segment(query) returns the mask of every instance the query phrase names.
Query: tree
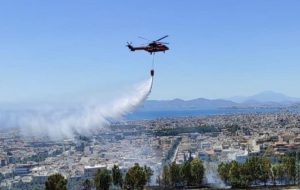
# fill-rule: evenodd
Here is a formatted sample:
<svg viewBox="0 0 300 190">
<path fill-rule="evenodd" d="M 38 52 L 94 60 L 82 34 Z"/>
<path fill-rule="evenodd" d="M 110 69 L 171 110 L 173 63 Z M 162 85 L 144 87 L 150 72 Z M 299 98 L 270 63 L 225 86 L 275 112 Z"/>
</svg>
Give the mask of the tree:
<svg viewBox="0 0 300 190">
<path fill-rule="evenodd" d="M 149 167 L 145 165 L 144 168 L 145 176 L 148 184 L 149 182 L 150 184 L 151 178 L 153 175 L 153 170 Z"/>
<path fill-rule="evenodd" d="M 203 178 L 204 174 L 204 168 L 203 164 L 201 160 L 197 158 L 196 158 L 191 161 L 191 173 L 193 180 L 196 185 L 201 185 L 202 183 Z"/>
<path fill-rule="evenodd" d="M 114 165 L 112 169 L 112 177 L 113 183 L 114 185 L 122 187 L 123 185 L 123 177 L 121 172 L 118 166 L 116 165 Z"/>
<path fill-rule="evenodd" d="M 84 180 L 82 184 L 83 190 L 91 190 L 92 186 L 92 182 L 88 179 Z"/>
<path fill-rule="evenodd" d="M 0 183 L 4 178 L 5 180 L 5 177 L 0 171 Z"/>
<path fill-rule="evenodd" d="M 255 182 L 256 185 L 257 181 L 258 179 L 259 181 L 261 174 L 261 170 L 260 157 L 251 157 L 251 158 L 247 160 L 245 164 L 248 169 L 248 171 L 251 175 L 250 174 L 249 179 L 250 183 Z"/>
<path fill-rule="evenodd" d="M 270 157 L 275 155 L 275 152 L 273 147 L 271 146 L 269 146 L 266 150 L 264 154 L 264 157 Z"/>
<path fill-rule="evenodd" d="M 229 179 L 232 186 L 233 187 L 240 187 L 240 177 L 239 166 L 237 162 L 235 161 L 233 161 L 232 160 L 231 165 L 229 172 Z"/>
<path fill-rule="evenodd" d="M 260 160 L 261 168 L 261 172 L 260 179 L 264 184 L 265 186 L 270 177 L 271 167 L 271 165 L 270 160 L 265 157 L 262 157 Z"/>
<path fill-rule="evenodd" d="M 271 177 L 274 186 L 279 180 L 282 184 L 283 179 L 285 179 L 285 185 L 291 182 L 295 183 L 296 177 L 296 169 L 295 156 L 283 156 L 278 164 L 272 165 L 270 160 L 266 157 L 253 157 L 249 159 L 244 163 L 240 164 L 235 161 L 233 161 L 227 165 L 223 163 L 219 164 L 218 168 L 218 172 L 220 176 L 224 181 L 228 180 L 230 184 L 234 187 L 242 188 L 250 186 L 254 181 L 256 185 L 258 181 L 263 182 L 265 186 Z"/>
<path fill-rule="evenodd" d="M 231 165 L 230 163 L 224 163 L 222 162 L 218 167 L 218 172 L 222 180 L 227 184 L 229 179 L 229 172 Z"/>
<path fill-rule="evenodd" d="M 274 186 L 275 184 L 276 186 L 276 182 L 279 178 L 279 164 L 275 164 L 277 165 L 273 165 L 271 168 L 271 174 L 272 172 L 271 178 Z"/>
<path fill-rule="evenodd" d="M 102 170 L 98 170 L 96 174 L 95 178 L 94 182 L 95 181 L 96 190 L 109 190 L 109 186 L 111 185 L 112 180 L 110 175 L 108 171 L 109 170 L 103 169 Z"/>
<path fill-rule="evenodd" d="M 139 190 L 143 189 L 143 188 L 147 181 L 146 176 L 146 175 L 143 168 L 139 166 L 140 165 L 136 163 L 133 167 L 130 168 L 126 174 L 125 178 L 125 182 L 124 185 L 125 189 L 131 189 L 129 190 L 135 189 Z"/>
<path fill-rule="evenodd" d="M 191 166 L 191 162 L 190 161 L 186 161 L 183 165 L 181 169 L 182 175 L 184 180 L 187 185 L 191 185 L 191 184 L 193 181 Z"/>
<path fill-rule="evenodd" d="M 286 172 L 287 177 L 289 184 L 291 180 L 292 180 L 295 185 L 296 179 L 296 159 L 293 157 L 289 156 L 285 156 L 283 159 L 283 165 Z"/>
<path fill-rule="evenodd" d="M 162 185 L 162 180 L 161 176 L 157 176 L 156 179 L 156 185 L 157 183 L 160 188 Z"/>
<path fill-rule="evenodd" d="M 168 166 L 166 164 L 163 168 L 162 177 L 162 182 L 164 186 L 165 187 L 169 187 L 171 185 L 170 180 L 170 171 Z"/>
<path fill-rule="evenodd" d="M 180 167 L 175 161 L 173 162 L 172 163 L 169 168 L 170 177 L 170 181 L 172 186 L 182 185 L 181 182 L 182 184 L 181 171 L 180 173 L 181 169 Z"/>
<path fill-rule="evenodd" d="M 282 183 L 286 172 L 282 163 L 280 164 L 276 164 L 271 167 L 272 172 L 272 176 L 271 174 L 273 183 L 275 186 L 277 181 L 279 181 L 281 183 Z"/>
<path fill-rule="evenodd" d="M 278 167 L 278 177 L 280 182 L 282 183 L 284 178 L 285 172 L 285 170 L 283 164 L 279 164 Z"/>
<path fill-rule="evenodd" d="M 253 179 L 252 176 L 253 174 L 249 172 L 249 165 L 245 164 L 241 164 L 237 165 L 239 166 L 239 174 L 240 172 L 239 186 L 244 188 L 245 187 L 249 187 L 247 186 L 251 185 Z"/>
<path fill-rule="evenodd" d="M 67 190 L 67 181 L 62 175 L 57 173 L 57 174 L 50 175 L 45 183 L 45 190 Z"/>
</svg>

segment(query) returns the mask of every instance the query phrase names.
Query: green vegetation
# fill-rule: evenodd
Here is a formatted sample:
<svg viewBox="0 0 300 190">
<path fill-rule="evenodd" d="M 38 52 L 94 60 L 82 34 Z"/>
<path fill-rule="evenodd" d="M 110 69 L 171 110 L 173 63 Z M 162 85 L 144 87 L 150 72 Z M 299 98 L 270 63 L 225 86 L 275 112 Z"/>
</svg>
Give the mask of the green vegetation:
<svg viewBox="0 0 300 190">
<path fill-rule="evenodd" d="M 217 128 L 213 126 L 205 126 L 191 127 L 187 127 L 183 126 L 183 127 L 170 128 L 158 130 L 150 133 L 152 133 L 156 136 L 175 136 L 184 133 L 205 133 L 220 132 L 220 129 Z"/>
<path fill-rule="evenodd" d="M 141 167 L 137 164 L 135 164 L 135 166 L 131 168 L 130 168 L 125 177 L 125 180 L 124 189 L 143 189 L 143 187 L 146 183 L 146 176 L 142 167 Z"/>
<path fill-rule="evenodd" d="M 231 167 L 231 163 L 225 163 L 221 162 L 223 163 L 219 164 L 218 168 L 218 172 L 221 178 L 225 183 L 226 184 L 228 184 L 229 180 L 229 171 Z"/>
<path fill-rule="evenodd" d="M 199 159 L 193 159 L 191 162 L 191 177 L 192 177 L 191 179 L 193 184 L 200 186 L 202 183 L 203 178 L 204 174 L 204 167 L 202 161 Z"/>
<path fill-rule="evenodd" d="M 41 186 L 38 185 L 33 187 L 32 186 L 32 190 L 40 190 L 45 189 Z M 1 187 L 0 190 L 2 190 Z"/>
<path fill-rule="evenodd" d="M 240 130 L 240 128 L 238 124 L 234 124 L 230 125 L 226 125 L 225 128 L 228 129 L 226 130 L 232 134 L 230 135 L 235 135 L 238 130 Z"/>
<path fill-rule="evenodd" d="M 282 166 L 284 170 L 286 175 L 285 174 L 286 179 L 285 177 L 287 183 L 289 184 L 291 183 L 295 184 L 296 180 L 296 161 L 295 157 L 289 156 L 285 156 L 284 158 L 283 156 L 282 162 Z"/>
<path fill-rule="evenodd" d="M 29 161 L 40 162 L 45 161 L 47 157 L 45 156 L 33 155 L 31 156 L 26 158 L 22 160 L 22 164 L 23 162 L 24 164 L 28 162 Z"/>
<path fill-rule="evenodd" d="M 150 183 L 151 178 L 153 175 L 153 170 L 149 167 L 145 165 L 143 169 L 144 169 L 145 176 L 147 183 Z"/>
<path fill-rule="evenodd" d="M 63 149 L 58 149 L 60 150 L 54 150 L 56 151 L 52 152 L 53 153 L 48 156 L 50 157 L 54 157 L 63 153 Z"/>
<path fill-rule="evenodd" d="M 96 174 L 94 182 L 95 181 L 96 190 L 109 190 L 110 184 L 111 186 L 112 178 L 108 170 L 104 169 L 102 170 L 98 170 L 98 172 Z"/>
<path fill-rule="evenodd" d="M 82 184 L 82 190 L 91 190 L 92 188 L 92 182 L 88 179 L 84 180 L 84 182 Z"/>
<path fill-rule="evenodd" d="M 60 150 L 55 150 L 54 152 L 49 155 L 42 155 L 36 154 L 29 157 L 24 158 L 21 162 L 22 163 L 26 164 L 27 162 L 32 161 L 37 162 L 41 162 L 45 161 L 47 157 L 56 157 L 56 156 L 61 154 L 63 153 L 63 149 L 58 149 Z"/>
<path fill-rule="evenodd" d="M 276 163 L 272 164 L 269 158 L 264 156 L 258 157 L 251 157 L 244 163 L 239 163 L 236 161 L 232 161 L 228 163 L 221 163 L 218 167 L 218 172 L 222 180 L 228 185 L 230 185 L 234 188 L 246 188 L 254 185 L 269 184 L 271 181 L 274 185 L 281 184 L 295 184 L 296 180 L 296 160 L 295 155 L 291 154 L 291 155 L 282 156 L 277 159 Z M 94 180 L 85 179 L 81 185 L 83 190 L 90 190 L 94 187 L 97 190 L 109 190 L 113 183 L 113 189 L 142 190 L 147 183 L 149 183 L 153 174 L 153 170 L 149 167 L 145 165 L 143 167 L 136 163 L 133 167 L 129 168 L 128 172 L 124 176 L 118 166 L 114 165 L 111 171 L 104 169 L 97 172 Z M 170 189 L 174 188 L 197 187 L 201 187 L 203 183 L 203 179 L 205 170 L 202 161 L 197 158 L 193 159 L 189 159 L 182 164 L 177 164 L 173 162 L 164 166 L 161 176 L 158 177 L 157 181 L 160 187 Z M 45 190 L 67 190 L 67 180 L 60 174 L 55 174 L 48 177 L 48 179 L 45 183 Z"/>
<path fill-rule="evenodd" d="M 218 167 L 218 172 L 222 180 L 228 185 L 230 185 L 235 188 L 243 188 L 248 187 L 252 185 L 256 185 L 259 183 L 267 184 L 267 182 L 272 181 L 275 186 L 278 183 L 291 184 L 295 184 L 296 176 L 296 162 L 295 157 L 291 156 L 284 156 L 279 159 L 278 163 L 272 165 L 270 160 L 266 157 L 254 157 L 250 158 L 244 163 L 238 163 L 235 161 L 228 163 L 221 163 Z"/>
<path fill-rule="evenodd" d="M 204 173 L 204 169 L 202 161 L 197 158 L 190 161 L 186 161 L 185 163 L 181 164 L 177 164 L 174 162 L 169 165 L 164 166 L 163 171 L 161 177 L 158 181 L 160 181 L 160 185 L 164 187 L 172 188 L 177 187 L 196 186 L 200 187 L 202 185 Z"/>
<path fill-rule="evenodd" d="M 112 176 L 113 184 L 116 186 L 122 187 L 123 185 L 123 181 L 122 174 L 118 166 L 114 165 L 112 169 Z"/>
<path fill-rule="evenodd" d="M 158 181 L 160 186 L 167 187 L 171 186 L 170 175 L 170 170 L 169 166 L 165 165 L 163 169 L 162 175 L 160 179 L 159 177 L 158 180 L 156 181 Z"/>
<path fill-rule="evenodd" d="M 5 178 L 3 174 L 0 172 L 0 182 Z"/>
<path fill-rule="evenodd" d="M 52 174 L 54 175 L 50 175 L 45 183 L 45 190 L 67 190 L 67 180 L 60 174 Z"/>
<path fill-rule="evenodd" d="M 121 171 L 118 166 L 114 165 L 111 171 L 107 170 L 108 169 L 98 170 L 94 179 L 93 182 L 87 179 L 83 181 L 81 186 L 83 190 L 89 190 L 93 188 L 91 187 L 94 187 L 98 190 L 109 190 L 112 184 L 114 185 L 113 189 L 119 189 L 138 190 L 143 189 L 146 184 L 150 182 L 151 177 L 153 174 L 153 170 L 149 167 L 145 165 L 144 167 L 139 166 L 139 164 L 135 164 L 134 166 L 130 168 L 124 177 Z"/>
</svg>

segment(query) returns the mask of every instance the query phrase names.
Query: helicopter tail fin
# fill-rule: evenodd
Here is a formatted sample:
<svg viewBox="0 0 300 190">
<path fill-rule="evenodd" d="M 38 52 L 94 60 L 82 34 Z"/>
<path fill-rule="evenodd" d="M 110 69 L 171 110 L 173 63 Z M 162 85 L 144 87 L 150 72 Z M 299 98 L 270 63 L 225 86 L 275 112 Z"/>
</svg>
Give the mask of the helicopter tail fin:
<svg viewBox="0 0 300 190">
<path fill-rule="evenodd" d="M 132 44 L 127 42 L 128 45 L 127 46 L 131 51 L 135 51 L 134 47 L 131 45 Z"/>
</svg>

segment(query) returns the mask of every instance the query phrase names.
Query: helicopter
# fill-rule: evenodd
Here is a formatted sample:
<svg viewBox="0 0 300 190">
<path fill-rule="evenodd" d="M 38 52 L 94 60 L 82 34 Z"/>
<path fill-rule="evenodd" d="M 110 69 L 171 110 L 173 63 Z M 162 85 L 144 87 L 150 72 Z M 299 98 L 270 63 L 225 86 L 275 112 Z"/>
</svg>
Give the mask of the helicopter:
<svg viewBox="0 0 300 190">
<path fill-rule="evenodd" d="M 159 42 L 163 39 L 169 36 L 167 35 L 164 36 L 158 39 L 151 42 L 145 46 L 135 47 L 131 45 L 132 44 L 127 42 L 127 46 L 131 51 L 142 50 L 149 52 L 151 54 L 155 53 L 156 52 L 162 52 L 166 53 L 164 52 L 170 49 L 165 45 L 169 43 L 163 42 Z M 150 41 L 149 40 L 142 37 L 138 37 L 146 40 Z"/>
</svg>

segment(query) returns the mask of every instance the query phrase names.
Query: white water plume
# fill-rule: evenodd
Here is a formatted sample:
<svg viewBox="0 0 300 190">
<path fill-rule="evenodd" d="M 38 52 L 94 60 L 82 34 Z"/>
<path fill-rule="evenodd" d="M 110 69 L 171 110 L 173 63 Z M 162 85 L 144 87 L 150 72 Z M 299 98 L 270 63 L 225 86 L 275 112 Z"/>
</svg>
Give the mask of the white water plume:
<svg viewBox="0 0 300 190">
<path fill-rule="evenodd" d="M 20 113 L 16 113 L 16 115 L 10 116 L 10 121 L 12 116 L 14 123 L 9 124 L 20 127 L 22 134 L 28 136 L 47 136 L 53 139 L 72 138 L 75 134 L 90 135 L 96 131 L 109 125 L 110 121 L 120 119 L 127 114 L 133 111 L 142 103 L 146 100 L 151 91 L 153 79 L 151 78 L 135 86 L 132 91 L 128 93 L 124 96 L 106 105 L 94 103 L 84 104 L 74 107 L 39 109 L 37 109 Z M 3 118 L 2 115 L 1 123 L 7 123 L 7 121 L 2 122 Z"/>
</svg>

